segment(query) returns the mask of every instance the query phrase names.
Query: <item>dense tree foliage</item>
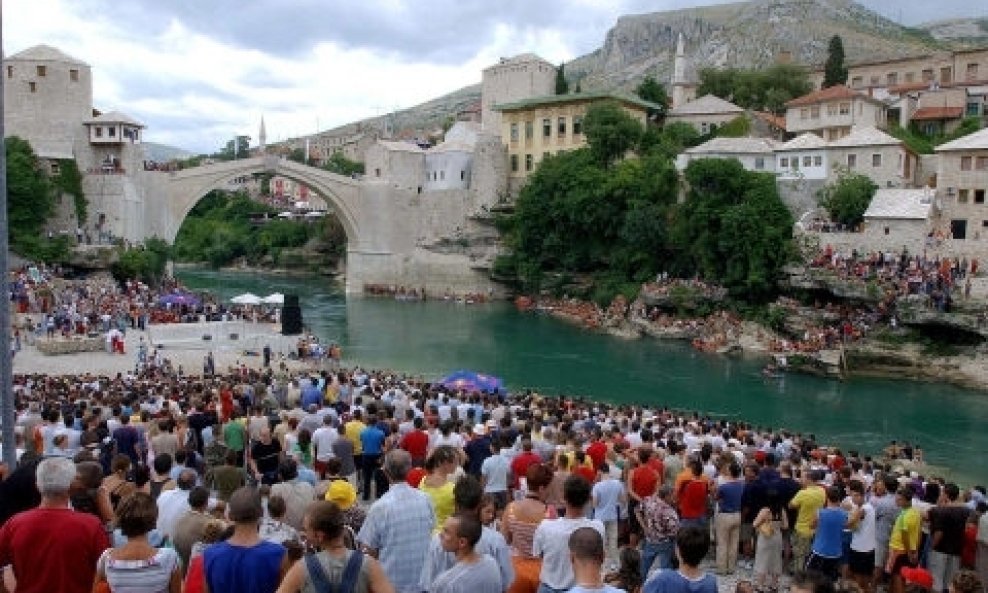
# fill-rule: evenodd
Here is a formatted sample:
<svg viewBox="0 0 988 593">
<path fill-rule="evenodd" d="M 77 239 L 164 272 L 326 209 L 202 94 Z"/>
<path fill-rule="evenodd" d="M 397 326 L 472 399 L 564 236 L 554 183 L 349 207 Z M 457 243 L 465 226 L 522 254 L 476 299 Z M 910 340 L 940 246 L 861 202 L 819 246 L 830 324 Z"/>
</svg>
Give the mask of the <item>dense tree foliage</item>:
<svg viewBox="0 0 988 593">
<path fill-rule="evenodd" d="M 933 154 L 935 149 L 939 145 L 973 133 L 982 128 L 981 118 L 975 117 L 966 117 L 955 130 L 949 133 L 931 134 L 924 133 L 914 121 L 906 129 L 896 125 L 892 125 L 889 130 L 890 134 L 899 139 L 909 148 L 918 154 Z"/>
<path fill-rule="evenodd" d="M 560 63 L 556 71 L 555 86 L 555 95 L 564 95 L 569 93 L 569 84 L 565 76 L 564 63 Z"/>
<path fill-rule="evenodd" d="M 170 258 L 171 248 L 164 240 L 155 237 L 148 240 L 142 245 L 125 250 L 121 253 L 118 261 L 111 265 L 111 273 L 119 283 L 131 279 L 138 279 L 152 286 L 156 286 L 163 278 L 167 262 Z"/>
<path fill-rule="evenodd" d="M 792 99 L 806 94 L 813 89 L 805 69 L 799 66 L 787 64 L 780 64 L 760 70 L 703 68 L 699 71 L 700 83 L 697 92 L 699 96 L 711 94 L 730 101 L 743 108 L 781 113 L 785 110 L 785 103 Z"/>
<path fill-rule="evenodd" d="M 519 195 L 514 213 L 498 220 L 510 252 L 495 263 L 495 276 L 515 279 L 524 291 L 550 290 L 561 292 L 590 284 L 590 290 L 583 295 L 605 303 L 618 292 L 633 297 L 641 283 L 666 270 L 685 276 L 697 275 L 724 284 L 737 295 L 758 299 L 771 293 L 780 268 L 790 256 L 792 218 L 778 196 L 772 176 L 746 172 L 736 161 L 700 160 L 686 171 L 691 188 L 686 202 L 677 205 L 678 179 L 672 161 L 684 142 L 693 141 L 698 136 L 692 127 L 671 126 L 648 133 L 623 111 L 604 106 L 594 110 L 601 133 L 588 135 L 588 147 L 546 158 L 534 172 Z M 615 141 L 615 129 L 642 140 L 636 144 L 620 144 Z M 634 149 L 638 158 L 621 158 Z"/>
<path fill-rule="evenodd" d="M 845 54 L 842 39 L 839 35 L 835 35 L 829 40 L 828 51 L 828 55 L 824 69 L 824 80 L 822 86 L 824 88 L 846 84 L 848 73 L 848 69 L 845 63 Z"/>
<path fill-rule="evenodd" d="M 609 167 L 633 148 L 637 146 L 644 131 L 640 123 L 630 117 L 615 101 L 593 103 L 588 109 L 584 121 L 584 133 L 587 139 L 591 155 L 605 168 Z"/>
<path fill-rule="evenodd" d="M 48 262 L 64 261 L 69 251 L 69 237 L 60 235 L 48 240 L 43 231 L 47 220 L 54 211 L 57 195 L 57 190 L 40 164 L 29 143 L 21 138 L 13 136 L 5 139 L 7 175 L 7 205 L 9 241 L 12 250 L 30 259 Z"/>
<path fill-rule="evenodd" d="M 70 195 L 73 199 L 76 217 L 80 224 L 86 223 L 87 215 L 87 202 L 82 187 L 82 176 L 74 160 L 59 160 L 58 174 L 53 179 L 54 186 L 58 192 Z"/>
<path fill-rule="evenodd" d="M 669 98 L 665 87 L 652 76 L 646 76 L 640 84 L 635 89 L 635 93 L 640 99 L 654 103 L 662 107 L 661 111 L 654 113 L 649 112 L 649 117 L 663 117 L 669 102 Z"/>
<path fill-rule="evenodd" d="M 317 221 L 279 220 L 275 209 L 250 199 L 245 195 L 214 191 L 202 199 L 192 210 L 183 224 L 176 239 L 174 253 L 177 261 L 206 262 L 214 266 L 228 265 L 243 257 L 252 262 L 260 262 L 268 257 L 273 264 L 279 264 L 282 251 L 303 246 L 312 238 L 326 240 L 331 237 L 340 245 L 331 245 L 329 250 L 338 255 L 345 249 L 346 239 L 334 217 L 326 217 Z M 270 219 L 262 225 L 251 225 L 252 216 L 267 214 Z"/>
<path fill-rule="evenodd" d="M 353 161 L 347 158 L 342 152 L 337 150 L 333 153 L 324 166 L 325 170 L 345 176 L 351 176 L 355 174 L 364 174 L 365 170 L 364 163 Z"/>
<path fill-rule="evenodd" d="M 821 190 L 819 197 L 820 204 L 826 209 L 834 221 L 853 227 L 862 223 L 864 219 L 864 214 L 879 187 L 868 177 L 862 174 L 846 173 L 840 176 L 837 181 Z"/>
</svg>

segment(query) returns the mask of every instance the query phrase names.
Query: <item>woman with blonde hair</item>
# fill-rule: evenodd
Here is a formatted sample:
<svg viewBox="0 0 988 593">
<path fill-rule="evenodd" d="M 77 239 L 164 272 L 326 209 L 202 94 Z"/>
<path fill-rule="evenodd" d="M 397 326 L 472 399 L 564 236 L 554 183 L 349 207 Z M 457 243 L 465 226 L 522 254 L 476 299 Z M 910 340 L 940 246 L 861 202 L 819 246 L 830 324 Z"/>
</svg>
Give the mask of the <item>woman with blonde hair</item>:
<svg viewBox="0 0 988 593">
<path fill-rule="evenodd" d="M 444 524 L 446 519 L 453 514 L 455 509 L 454 498 L 454 482 L 449 480 L 449 476 L 455 473 L 460 458 L 456 448 L 448 445 L 440 445 L 427 457 L 425 468 L 428 473 L 418 484 L 418 488 L 431 498 L 436 517 L 434 532 L 438 532 Z"/>
</svg>

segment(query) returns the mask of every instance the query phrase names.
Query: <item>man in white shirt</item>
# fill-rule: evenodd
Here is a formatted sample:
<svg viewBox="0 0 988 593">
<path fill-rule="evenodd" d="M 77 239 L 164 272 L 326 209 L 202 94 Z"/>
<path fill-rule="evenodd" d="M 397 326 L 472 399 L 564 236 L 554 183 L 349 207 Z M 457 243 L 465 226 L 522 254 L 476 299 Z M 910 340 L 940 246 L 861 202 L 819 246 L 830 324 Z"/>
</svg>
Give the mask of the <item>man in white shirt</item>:
<svg viewBox="0 0 988 593">
<path fill-rule="evenodd" d="M 314 468 L 320 480 L 324 478 L 327 463 L 334 455 L 332 451 L 333 444 L 339 436 L 338 432 L 333 426 L 333 418 L 330 414 L 323 417 L 323 425 L 315 430 L 312 434 L 312 444 L 314 448 L 315 456 Z"/>
<path fill-rule="evenodd" d="M 598 482 L 592 486 L 592 496 L 594 511 L 594 518 L 602 522 L 605 530 L 605 556 L 609 570 L 615 570 L 619 567 L 618 548 L 618 523 L 621 505 L 625 502 L 625 489 L 623 483 L 610 475 L 610 466 L 605 461 L 598 469 Z"/>
<path fill-rule="evenodd" d="M 542 557 L 543 563 L 541 568 L 539 589 L 541 593 L 555 593 L 569 590 L 576 584 L 568 546 L 569 536 L 576 530 L 582 527 L 593 527 L 604 537 L 604 526 L 601 521 L 588 519 L 584 516 L 584 510 L 591 497 L 591 485 L 586 479 L 578 475 L 570 475 L 564 483 L 563 494 L 565 505 L 565 516 L 559 519 L 542 521 L 537 528 L 533 537 L 533 554 Z"/>
<path fill-rule="evenodd" d="M 190 510 L 189 497 L 190 491 L 196 486 L 197 476 L 192 469 L 181 470 L 177 480 L 177 488 L 170 490 L 163 491 L 157 499 L 158 515 L 156 526 L 159 533 L 173 540 L 175 528 L 180 518 Z"/>
<path fill-rule="evenodd" d="M 492 452 L 498 451 L 485 459 L 481 466 L 481 473 L 484 492 L 493 496 L 498 510 L 502 510 L 506 507 L 508 500 L 508 480 L 510 472 L 510 447 L 497 449 L 497 438 L 491 445 Z"/>
</svg>

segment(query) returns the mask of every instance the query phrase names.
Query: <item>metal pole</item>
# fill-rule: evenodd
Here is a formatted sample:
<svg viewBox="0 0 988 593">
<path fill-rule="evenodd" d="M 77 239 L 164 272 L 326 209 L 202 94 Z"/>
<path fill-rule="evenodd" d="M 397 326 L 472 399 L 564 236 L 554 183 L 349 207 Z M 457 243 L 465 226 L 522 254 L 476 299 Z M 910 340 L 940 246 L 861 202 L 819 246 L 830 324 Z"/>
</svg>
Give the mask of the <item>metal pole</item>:
<svg viewBox="0 0 988 593">
<path fill-rule="evenodd" d="M 16 466 L 16 446 L 14 430 L 15 417 L 12 378 L 11 330 L 10 313 L 8 251 L 9 247 L 8 232 L 6 167 L 4 120 L 4 103 L 3 99 L 4 77 L 0 75 L 0 140 L 4 145 L 0 153 L 0 273 L 2 277 L 0 281 L 0 428 L 3 444 L 3 460 L 11 470 Z M 0 53 L 2 53 L 2 5 L 0 5 Z"/>
</svg>

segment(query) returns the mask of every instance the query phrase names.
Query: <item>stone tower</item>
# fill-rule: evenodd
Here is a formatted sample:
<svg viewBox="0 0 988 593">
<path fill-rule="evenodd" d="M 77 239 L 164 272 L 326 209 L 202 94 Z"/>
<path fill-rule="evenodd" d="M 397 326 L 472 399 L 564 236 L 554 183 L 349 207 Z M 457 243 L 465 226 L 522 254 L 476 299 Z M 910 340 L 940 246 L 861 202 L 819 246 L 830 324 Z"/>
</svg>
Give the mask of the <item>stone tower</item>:
<svg viewBox="0 0 988 593">
<path fill-rule="evenodd" d="M 266 130 L 265 123 L 263 115 L 262 115 L 259 128 L 258 141 L 259 139 L 259 150 L 262 155 L 266 152 Z"/>
<path fill-rule="evenodd" d="M 686 60 L 683 35 L 680 31 L 677 41 L 673 72 L 671 83 L 672 87 L 672 107 L 675 108 L 680 106 L 687 102 L 686 91 L 687 84 L 686 77 Z"/>
<path fill-rule="evenodd" d="M 88 134 L 83 122 L 92 117 L 92 82 L 90 65 L 47 45 L 38 45 L 3 59 L 3 74 L 6 78 L 4 89 L 4 113 L 5 133 L 9 136 L 18 136 L 28 141 L 38 156 L 51 159 L 71 159 L 88 146 Z"/>
<path fill-rule="evenodd" d="M 484 133 L 501 135 L 501 113 L 492 109 L 494 105 L 514 102 L 535 97 L 551 95 L 555 94 L 556 66 L 536 55 L 528 53 L 509 58 L 502 58 L 499 63 L 482 70 L 482 86 L 481 125 Z"/>
</svg>

